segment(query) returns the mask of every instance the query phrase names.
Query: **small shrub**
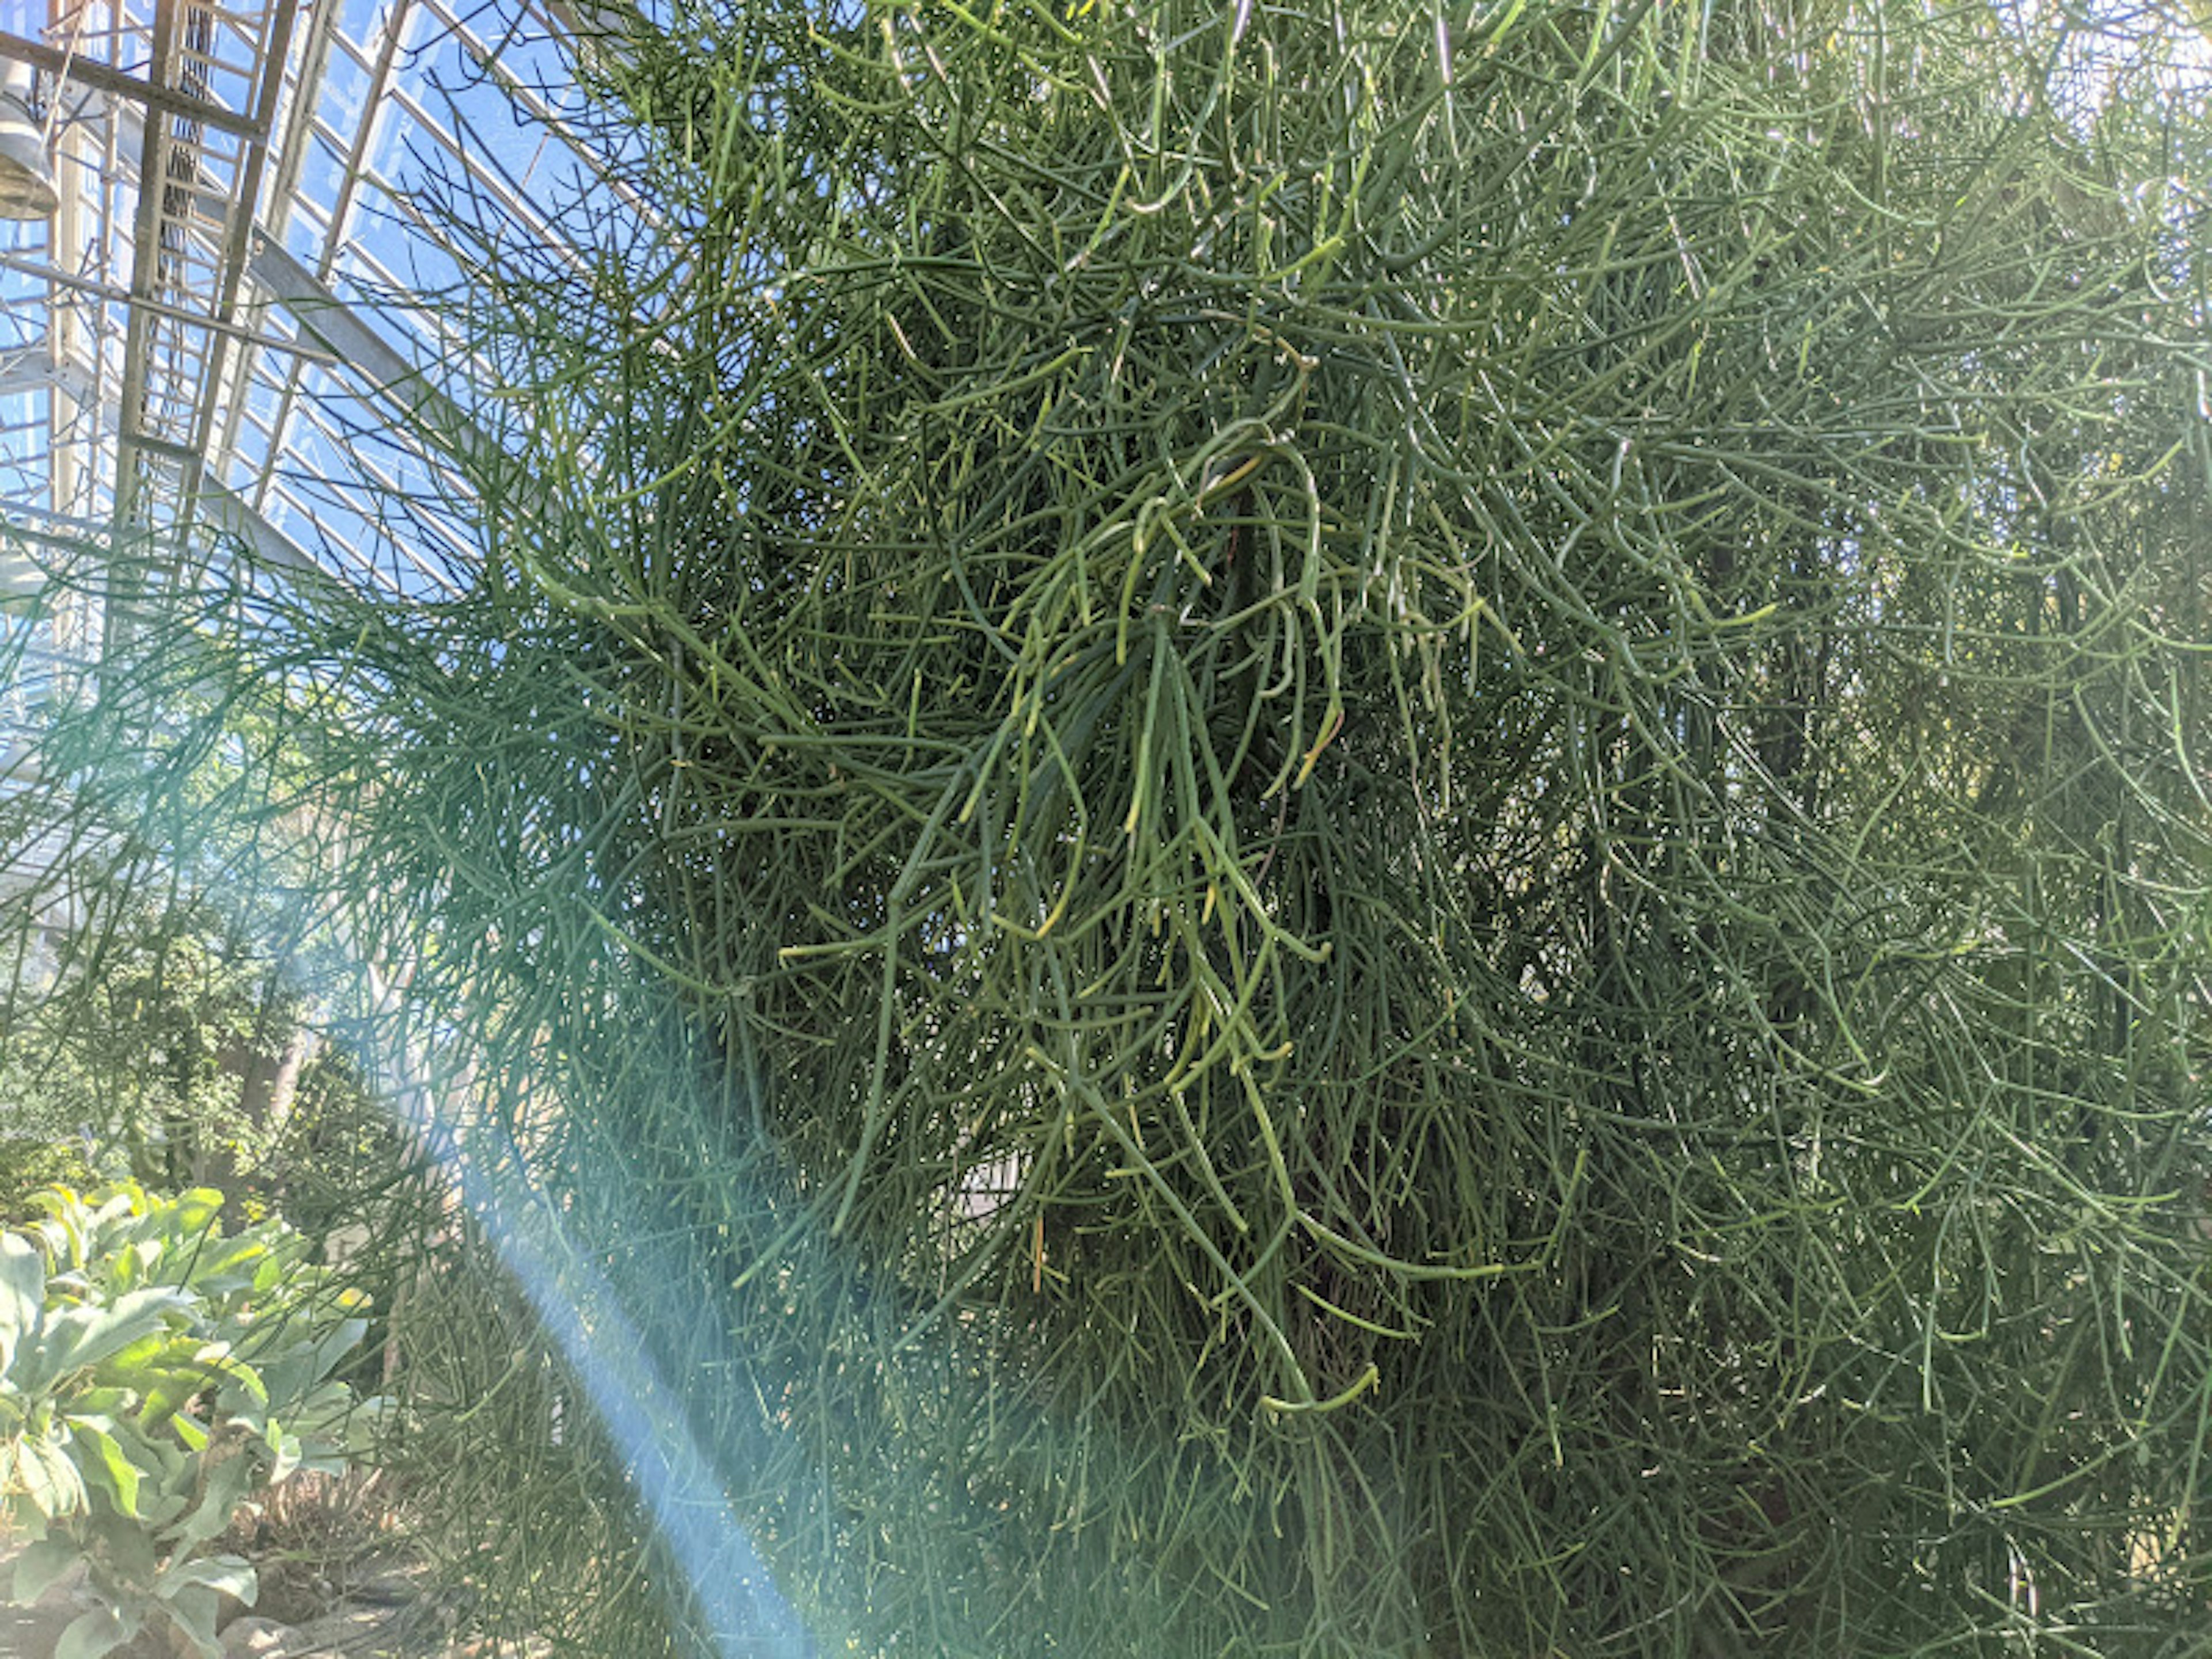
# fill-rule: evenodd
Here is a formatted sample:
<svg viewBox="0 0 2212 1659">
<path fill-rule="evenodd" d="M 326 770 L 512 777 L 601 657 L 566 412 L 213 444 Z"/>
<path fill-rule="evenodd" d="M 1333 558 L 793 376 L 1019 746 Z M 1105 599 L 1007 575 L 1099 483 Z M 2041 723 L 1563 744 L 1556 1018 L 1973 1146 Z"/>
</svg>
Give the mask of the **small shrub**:
<svg viewBox="0 0 2212 1659">
<path fill-rule="evenodd" d="M 79 1139 L 49 1139 L 11 1136 L 0 1138 L 0 1225 L 11 1225 L 31 1220 L 38 1214 L 35 1195 L 51 1187 L 80 1188 L 90 1185 L 96 1177 L 84 1143 Z"/>
<path fill-rule="evenodd" d="M 281 1624 L 299 1626 L 322 1616 L 355 1590 L 404 1568 L 416 1557 L 408 1543 L 404 1489 L 390 1467 L 357 1464 L 341 1475 L 301 1472 L 243 1509 L 215 1547 L 251 1557 L 256 1567 L 258 1591 L 254 1612 Z"/>
<path fill-rule="evenodd" d="M 39 1195 L 45 1219 L 0 1236 L 0 1510 L 35 1540 L 20 1560 L 13 1594 L 27 1602 L 79 1560 L 98 1604 L 68 1627 L 57 1659 L 96 1659 L 148 1628 L 164 1634 L 176 1652 L 219 1656 L 214 1626 L 221 1595 L 255 1601 L 256 1574 L 241 1557 L 210 1552 L 255 1493 L 301 1471 L 341 1474 L 378 1413 L 331 1373 L 366 1333 L 365 1299 L 307 1261 L 308 1241 L 277 1219 L 260 1220 L 227 1236 L 219 1224 L 222 1194 L 205 1188 L 166 1197 L 125 1182 L 83 1197 L 63 1187 Z"/>
</svg>

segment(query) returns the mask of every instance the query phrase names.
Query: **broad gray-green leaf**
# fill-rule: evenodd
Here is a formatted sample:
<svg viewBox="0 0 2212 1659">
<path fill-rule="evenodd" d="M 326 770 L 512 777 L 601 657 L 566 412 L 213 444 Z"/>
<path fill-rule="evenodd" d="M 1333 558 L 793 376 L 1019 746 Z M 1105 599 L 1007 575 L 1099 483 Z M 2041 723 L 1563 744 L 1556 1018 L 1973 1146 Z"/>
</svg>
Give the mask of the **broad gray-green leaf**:
<svg viewBox="0 0 2212 1659">
<path fill-rule="evenodd" d="M 249 1456 L 234 1455 L 218 1459 L 210 1458 L 203 1463 L 204 1484 L 198 1503 L 164 1530 L 164 1535 L 181 1553 L 220 1534 L 255 1483 L 255 1464 Z"/>
<path fill-rule="evenodd" d="M 41 1515 L 53 1518 L 79 1512 L 86 1506 L 86 1493 L 82 1480 L 67 1450 L 47 1438 L 26 1439 L 19 1448 L 15 1473 L 24 1493 Z"/>
<path fill-rule="evenodd" d="M 102 1607 L 82 1614 L 65 1628 L 55 1648 L 54 1659 L 100 1659 L 136 1635 L 136 1626 L 112 1608 Z"/>
<path fill-rule="evenodd" d="M 18 1605 L 27 1606 L 33 1602 L 82 1559 L 78 1548 L 64 1536 L 51 1535 L 26 1547 L 17 1558 L 13 1583 L 12 1598 Z"/>
<path fill-rule="evenodd" d="M 27 1364 L 27 1385 L 49 1383 L 70 1370 L 92 1367 L 148 1335 L 161 1330 L 171 1315 L 190 1316 L 196 1304 L 190 1293 L 161 1286 L 128 1292 L 111 1305 L 73 1308 L 58 1314 L 48 1322 L 44 1349 L 34 1369 Z"/>
<path fill-rule="evenodd" d="M 70 1419 L 75 1438 L 91 1448 L 94 1455 L 85 1467 L 101 1476 L 124 1515 L 135 1516 L 137 1513 L 141 1471 L 112 1431 L 112 1422 L 78 1416 Z"/>
<path fill-rule="evenodd" d="M 46 1280 L 43 1255 L 29 1240 L 18 1233 L 0 1234 L 0 1379 L 9 1375 L 18 1340 L 25 1333 L 35 1334 L 42 1323 Z"/>
<path fill-rule="evenodd" d="M 174 1590 L 164 1598 L 165 1609 L 202 1659 L 220 1659 L 223 1650 L 215 1628 L 220 1604 L 216 1591 L 207 1588 L 186 1587 Z"/>
<path fill-rule="evenodd" d="M 251 1605 L 258 1595 L 258 1577 L 255 1569 L 243 1559 L 231 1554 L 187 1560 L 166 1569 L 157 1582 L 158 1592 L 171 1595 L 190 1586 L 201 1586 Z"/>
</svg>

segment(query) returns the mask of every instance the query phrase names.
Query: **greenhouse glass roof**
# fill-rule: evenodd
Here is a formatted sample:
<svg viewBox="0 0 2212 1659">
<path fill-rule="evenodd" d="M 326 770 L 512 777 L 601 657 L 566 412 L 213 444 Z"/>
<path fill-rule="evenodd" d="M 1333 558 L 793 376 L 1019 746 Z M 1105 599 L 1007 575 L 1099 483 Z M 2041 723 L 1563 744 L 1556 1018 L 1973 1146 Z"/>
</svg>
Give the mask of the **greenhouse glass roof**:
<svg viewBox="0 0 2212 1659">
<path fill-rule="evenodd" d="M 435 591 L 471 556 L 466 536 L 436 513 L 432 461 L 394 440 L 390 398 L 481 395 L 483 386 L 418 299 L 462 277 L 412 192 L 428 185 L 495 205 L 514 234 L 551 246 L 558 238 L 544 204 L 591 183 L 593 163 L 561 125 L 574 98 L 555 38 L 575 24 L 565 0 L 463 8 L 446 0 L 0 0 L 0 151 L 28 194 L 0 229 L 0 596 L 21 597 L 52 555 L 210 524 L 248 539 L 266 565 L 311 564 L 404 592 Z"/>
</svg>

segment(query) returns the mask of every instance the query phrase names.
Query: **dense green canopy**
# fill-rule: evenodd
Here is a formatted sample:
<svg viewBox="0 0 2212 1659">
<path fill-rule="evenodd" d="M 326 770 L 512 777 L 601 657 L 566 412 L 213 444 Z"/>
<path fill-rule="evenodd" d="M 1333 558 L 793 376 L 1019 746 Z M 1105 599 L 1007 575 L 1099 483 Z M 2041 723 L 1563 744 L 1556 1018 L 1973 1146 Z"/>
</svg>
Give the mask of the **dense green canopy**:
<svg viewBox="0 0 2212 1659">
<path fill-rule="evenodd" d="M 403 609 L 337 593 L 214 594 L 112 690 L 215 696 L 234 722 L 191 816 L 328 830 L 310 910 L 409 964 L 416 1042 L 449 1061 L 458 1144 L 524 1165 L 672 1385 L 724 1494 L 827 1649 L 1001 1654 L 2179 1653 L 2207 1625 L 2212 1313 L 2205 1297 L 2208 859 L 2206 124 L 2172 37 L 1885 0 L 1451 7 L 1396 0 L 673 6 L 582 54 L 635 215 L 575 204 L 582 261 L 535 260 L 455 203 L 472 283 L 451 303 L 501 384 L 491 440 L 454 442 L 489 556 L 459 599 Z M 703 1639 L 664 1553 L 636 1579 L 539 1387 L 443 1428 L 485 1575 L 598 1653 Z"/>
</svg>

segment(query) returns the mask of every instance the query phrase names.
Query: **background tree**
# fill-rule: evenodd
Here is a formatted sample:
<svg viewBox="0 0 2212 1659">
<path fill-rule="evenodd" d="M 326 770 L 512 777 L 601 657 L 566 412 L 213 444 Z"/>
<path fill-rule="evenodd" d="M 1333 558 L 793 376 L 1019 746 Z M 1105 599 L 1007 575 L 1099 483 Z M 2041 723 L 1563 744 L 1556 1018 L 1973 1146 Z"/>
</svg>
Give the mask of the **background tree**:
<svg viewBox="0 0 2212 1659">
<path fill-rule="evenodd" d="M 489 441 L 459 452 L 488 557 L 458 599 L 407 609 L 299 589 L 232 607 L 222 562 L 106 708 L 224 676 L 249 775 L 282 775 L 346 836 L 315 902 L 396 960 L 463 1159 L 526 1171 L 671 1386 L 715 1483 L 825 1640 L 950 1652 L 1656 1654 L 2171 1650 L 2203 1626 L 2206 890 L 2203 102 L 2156 23 L 2080 27 L 1873 1 L 1674 7 L 1157 4 L 1070 8 L 678 6 L 589 47 L 611 165 L 649 212 L 574 205 L 582 263 L 534 263 L 456 201 L 468 337 L 501 375 Z M 453 1507 L 492 1530 L 481 1571 L 598 1652 L 708 1642 L 676 1540 L 630 1557 L 636 1510 L 537 1387 L 432 1431 L 501 1450 Z M 157 770 L 79 786 L 76 810 L 118 811 Z"/>
<path fill-rule="evenodd" d="M 370 1161 L 370 1141 L 393 1151 L 390 1132 L 349 1055 L 330 1047 L 299 984 L 296 966 L 267 953 L 267 945 L 203 896 L 140 892 L 129 874 L 78 869 L 80 892 L 94 896 L 70 928 L 45 930 L 51 972 L 18 978 L 0 1012 L 0 1120 L 11 1137 L 38 1142 L 76 1141 L 90 1166 L 173 1190 L 211 1184 L 327 1221 L 334 1207 L 318 1156 L 343 1145 L 343 1169 Z"/>
</svg>

